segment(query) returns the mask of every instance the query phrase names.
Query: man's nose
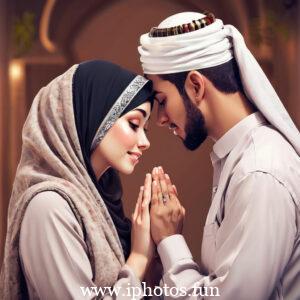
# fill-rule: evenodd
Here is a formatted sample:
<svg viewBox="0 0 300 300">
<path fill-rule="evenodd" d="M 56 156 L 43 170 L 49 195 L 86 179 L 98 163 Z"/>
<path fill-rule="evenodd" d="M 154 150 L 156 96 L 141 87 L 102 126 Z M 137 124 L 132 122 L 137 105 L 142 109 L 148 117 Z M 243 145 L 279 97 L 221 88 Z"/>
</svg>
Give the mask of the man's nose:
<svg viewBox="0 0 300 300">
<path fill-rule="evenodd" d="M 169 121 L 168 117 L 165 113 L 165 112 L 161 110 L 162 111 L 158 111 L 157 118 L 157 122 L 156 122 L 158 126 L 166 126 L 168 125 L 168 121 Z"/>
</svg>

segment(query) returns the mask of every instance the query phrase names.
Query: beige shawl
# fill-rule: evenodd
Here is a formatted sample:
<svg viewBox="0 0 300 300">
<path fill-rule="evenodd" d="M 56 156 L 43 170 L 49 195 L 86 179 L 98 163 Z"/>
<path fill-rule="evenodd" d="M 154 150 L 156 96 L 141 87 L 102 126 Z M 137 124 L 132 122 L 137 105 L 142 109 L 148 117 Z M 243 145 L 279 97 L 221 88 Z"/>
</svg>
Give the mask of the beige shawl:
<svg viewBox="0 0 300 300">
<path fill-rule="evenodd" d="M 72 80 L 77 64 L 66 72 L 41 89 L 35 98 L 22 132 L 23 145 L 20 163 L 18 167 L 8 210 L 8 227 L 5 248 L 4 259 L 1 272 L 0 291 L 0 299 L 24 299 L 28 298 L 25 279 L 22 273 L 19 255 L 19 237 L 21 224 L 26 208 L 30 201 L 39 192 L 49 190 L 56 191 L 68 202 L 82 228 L 86 238 L 93 274 L 93 280 L 96 286 L 111 286 L 116 282 L 120 269 L 125 262 L 120 242 L 113 222 L 105 205 L 86 170 L 76 130 L 73 110 L 72 95 Z"/>
</svg>

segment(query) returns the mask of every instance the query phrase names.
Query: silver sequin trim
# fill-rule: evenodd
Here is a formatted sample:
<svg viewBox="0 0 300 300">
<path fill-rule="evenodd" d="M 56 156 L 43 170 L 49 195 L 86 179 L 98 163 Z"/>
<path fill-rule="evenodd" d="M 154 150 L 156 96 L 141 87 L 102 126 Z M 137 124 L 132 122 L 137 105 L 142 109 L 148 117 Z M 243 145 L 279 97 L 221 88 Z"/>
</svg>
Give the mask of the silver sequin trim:
<svg viewBox="0 0 300 300">
<path fill-rule="evenodd" d="M 128 86 L 122 93 L 116 101 L 100 125 L 96 133 L 91 146 L 91 151 L 93 151 L 101 141 L 110 128 L 111 128 L 119 117 L 129 104 L 148 81 L 148 80 L 141 76 L 137 75 Z"/>
</svg>

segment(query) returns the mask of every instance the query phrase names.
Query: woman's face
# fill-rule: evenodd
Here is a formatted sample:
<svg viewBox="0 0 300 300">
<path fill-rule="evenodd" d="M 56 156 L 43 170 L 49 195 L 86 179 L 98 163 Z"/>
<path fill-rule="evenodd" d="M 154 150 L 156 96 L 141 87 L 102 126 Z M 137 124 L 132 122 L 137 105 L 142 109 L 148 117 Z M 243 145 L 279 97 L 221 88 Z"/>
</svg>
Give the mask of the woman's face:
<svg viewBox="0 0 300 300">
<path fill-rule="evenodd" d="M 138 163 L 143 151 L 150 147 L 150 143 L 146 135 L 147 125 L 151 110 L 151 106 L 150 102 L 146 102 L 127 113 L 117 120 L 113 126 L 107 133 L 101 142 L 96 148 L 92 154 L 91 161 L 95 173 L 98 179 L 109 166 L 125 174 L 131 174 L 133 171 L 136 164 Z"/>
</svg>

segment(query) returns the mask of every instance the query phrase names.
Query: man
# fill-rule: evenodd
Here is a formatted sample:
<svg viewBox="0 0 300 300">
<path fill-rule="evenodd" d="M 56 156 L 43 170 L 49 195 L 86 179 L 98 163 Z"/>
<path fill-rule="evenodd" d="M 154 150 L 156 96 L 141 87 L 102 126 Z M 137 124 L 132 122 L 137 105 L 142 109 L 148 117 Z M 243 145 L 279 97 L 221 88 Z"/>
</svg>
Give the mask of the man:
<svg viewBox="0 0 300 300">
<path fill-rule="evenodd" d="M 156 28 L 152 28 L 150 33 L 142 35 L 139 50 L 144 73 L 153 81 L 158 103 L 158 124 L 170 127 L 188 149 L 195 150 L 208 136 L 215 141 L 211 155 L 214 170 L 212 201 L 204 229 L 201 254 L 203 267 L 199 268 L 194 261 L 181 233 L 183 213 L 176 194 L 172 191 L 169 177 L 164 175 L 162 170 L 153 173 L 154 180 L 151 213 L 151 232 L 164 268 L 163 285 L 181 292 L 165 294 L 166 298 L 199 299 L 217 295 L 219 299 L 257 300 L 274 299 L 299 299 L 300 295 L 300 180 L 300 135 L 273 88 L 255 59 L 247 48 L 240 33 L 232 25 L 225 25 L 211 14 L 204 14 L 188 12 L 174 15 L 166 19 Z"/>
</svg>

